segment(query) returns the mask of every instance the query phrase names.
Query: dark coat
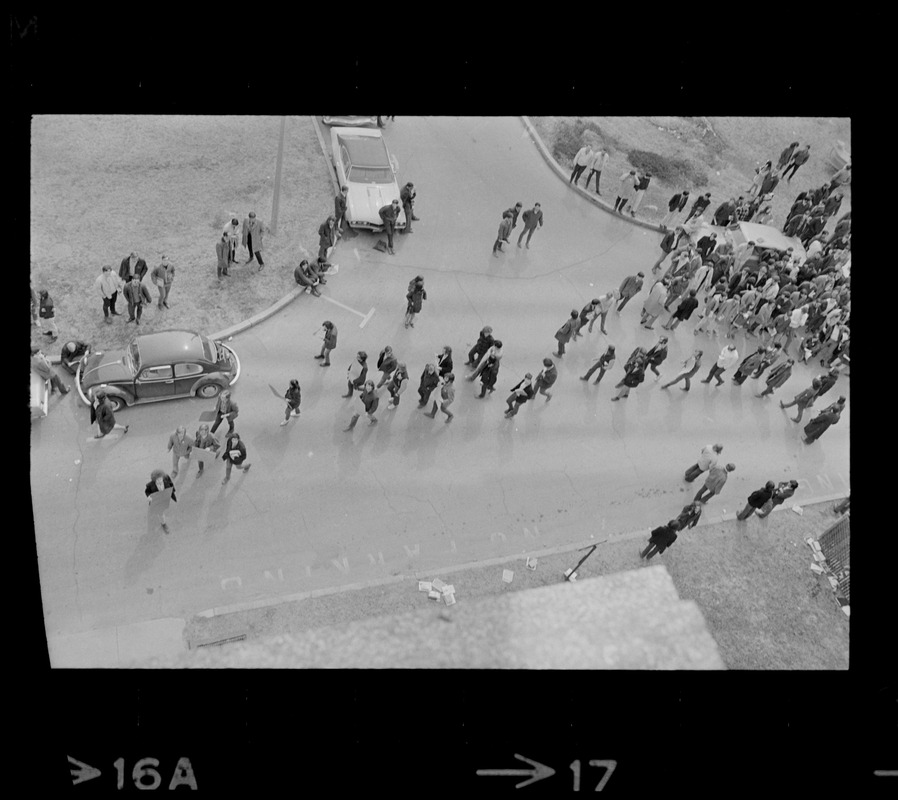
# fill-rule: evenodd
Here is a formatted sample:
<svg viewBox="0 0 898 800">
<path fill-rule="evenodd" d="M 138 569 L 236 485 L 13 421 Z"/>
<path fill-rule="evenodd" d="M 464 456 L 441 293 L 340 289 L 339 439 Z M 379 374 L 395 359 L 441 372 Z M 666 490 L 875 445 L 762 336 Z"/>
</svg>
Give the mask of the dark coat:
<svg viewBox="0 0 898 800">
<path fill-rule="evenodd" d="M 325 347 L 329 350 L 335 349 L 337 342 L 337 330 L 336 326 L 332 326 L 328 329 L 325 329 L 324 342 Z"/>
<path fill-rule="evenodd" d="M 408 210 L 412 208 L 416 194 L 415 190 L 410 190 L 407 185 L 401 188 L 400 193 L 400 200 L 404 208 Z"/>
<path fill-rule="evenodd" d="M 39 309 L 39 317 L 46 319 L 51 319 L 55 317 L 54 304 L 50 294 L 48 293 L 40 298 Z"/>
<path fill-rule="evenodd" d="M 697 508 L 692 504 L 684 508 L 684 509 L 678 516 L 676 520 L 678 526 L 678 530 L 695 527 L 701 516 L 702 510 L 700 506 Z"/>
<path fill-rule="evenodd" d="M 264 227 L 261 221 L 257 218 L 251 219 L 247 217 L 243 220 L 241 244 L 245 247 L 248 241 L 248 237 L 252 235 L 252 247 L 254 252 L 263 251 L 263 237 Z"/>
<path fill-rule="evenodd" d="M 123 281 L 127 282 L 129 278 L 129 269 L 130 255 L 122 260 L 120 267 L 119 276 Z M 135 274 L 139 275 L 141 281 L 147 271 L 147 266 L 145 260 L 141 258 L 138 258 L 135 268 Z"/>
<path fill-rule="evenodd" d="M 525 403 L 534 396 L 535 390 L 531 382 L 524 378 L 510 390 L 511 394 L 509 401 L 513 400 L 517 406 Z M 523 394 L 518 394 L 519 389 Z"/>
<path fill-rule="evenodd" d="M 828 392 L 836 383 L 838 379 L 838 375 L 831 375 L 827 373 L 820 378 L 820 387 L 816 396 L 822 396 Z"/>
<path fill-rule="evenodd" d="M 519 213 L 519 209 L 515 206 L 506 210 L 504 214 L 512 213 L 512 228 L 516 227 L 517 222 Z"/>
<path fill-rule="evenodd" d="M 539 209 L 530 209 L 523 212 L 522 218 L 525 230 L 532 229 L 543 225 L 543 213 L 541 208 Z"/>
<path fill-rule="evenodd" d="M 171 497 L 172 501 L 177 502 L 175 487 L 171 479 L 168 475 L 165 475 L 163 479 L 163 484 L 164 488 L 171 488 L 172 490 Z M 147 497 L 159 491 L 155 480 L 150 480 L 145 487 L 145 494 Z"/>
<path fill-rule="evenodd" d="M 319 247 L 330 247 L 334 245 L 336 241 L 336 225 L 332 229 L 326 220 L 325 222 L 321 224 L 318 230 L 319 238 Z"/>
<path fill-rule="evenodd" d="M 423 395 L 433 391 L 439 383 L 439 372 L 427 373 L 426 367 L 422 374 L 419 386 L 419 393 Z"/>
<path fill-rule="evenodd" d="M 670 253 L 675 247 L 675 242 L 677 238 L 677 231 L 673 230 L 669 230 L 662 239 L 660 245 L 661 249 L 666 253 Z"/>
<path fill-rule="evenodd" d="M 714 222 L 718 225 L 725 225 L 729 220 L 735 211 L 735 204 L 729 201 L 726 201 L 720 205 L 713 215 Z"/>
<path fill-rule="evenodd" d="M 574 318 L 569 318 L 558 330 L 555 335 L 556 340 L 565 344 L 569 342 L 574 332 Z"/>
<path fill-rule="evenodd" d="M 145 303 L 152 304 L 153 300 L 145 284 L 140 281 L 136 287 L 130 282 L 125 285 L 123 291 L 123 295 L 128 302 L 134 305 L 141 305 Z"/>
<path fill-rule="evenodd" d="M 220 239 L 215 246 L 218 265 L 221 269 L 226 270 L 228 269 L 228 260 L 230 249 L 230 242 L 226 239 Z"/>
<path fill-rule="evenodd" d="M 453 362 L 450 355 L 443 353 L 438 356 L 436 365 L 438 369 L 438 373 L 441 378 L 453 371 Z"/>
<path fill-rule="evenodd" d="M 670 198 L 668 206 L 670 212 L 678 211 L 682 211 L 688 200 L 689 194 L 677 193 Z"/>
<path fill-rule="evenodd" d="M 417 313 L 421 313 L 422 302 L 427 299 L 426 291 L 424 290 L 423 286 L 417 286 L 413 289 L 410 289 L 406 296 L 408 302 L 407 307 L 407 311 Z"/>
<path fill-rule="evenodd" d="M 536 379 L 536 383 L 537 387 L 550 388 L 556 382 L 558 374 L 557 369 L 554 365 L 552 367 L 548 367 L 543 369 Z"/>
<path fill-rule="evenodd" d="M 768 194 L 774 190 L 778 184 L 780 180 L 779 176 L 771 172 L 764 178 L 759 191 L 760 196 Z"/>
<path fill-rule="evenodd" d="M 643 382 L 645 378 L 645 372 L 643 367 L 639 366 L 629 371 L 622 380 L 622 382 L 626 387 L 634 388 Z"/>
<path fill-rule="evenodd" d="M 285 398 L 291 409 L 298 409 L 301 403 L 301 387 L 291 387 L 288 388 L 285 394 Z"/>
<path fill-rule="evenodd" d="M 345 213 L 347 208 L 347 202 L 342 192 L 336 196 L 334 201 L 335 217 L 339 221 Z"/>
<path fill-rule="evenodd" d="M 637 294 L 641 289 L 643 285 L 643 279 L 635 275 L 625 278 L 620 287 L 619 292 L 621 297 L 631 297 Z"/>
<path fill-rule="evenodd" d="M 651 531 L 650 542 L 658 547 L 658 552 L 662 553 L 676 541 L 677 537 L 676 531 L 670 525 L 664 525 L 656 528 Z"/>
<path fill-rule="evenodd" d="M 360 389 L 364 386 L 367 376 L 368 369 L 367 365 L 367 361 L 359 362 L 357 358 L 355 363 L 359 363 L 361 367 L 359 375 L 354 379 L 349 381 L 354 388 Z M 350 369 L 353 368 L 351 364 Z"/>
<path fill-rule="evenodd" d="M 364 409 L 367 414 L 372 414 L 378 408 L 379 402 L 379 396 L 376 390 L 369 391 L 365 391 L 361 393 L 360 398 L 364 406 Z"/>
<path fill-rule="evenodd" d="M 834 410 L 826 409 L 819 414 L 805 426 L 804 430 L 807 440 L 814 441 L 820 437 L 830 426 L 837 423 L 840 418 L 840 413 Z"/>
<path fill-rule="evenodd" d="M 398 210 L 394 210 L 393 204 L 387 204 L 379 209 L 379 215 L 386 231 L 394 231 L 396 221 L 398 216 Z"/>
<path fill-rule="evenodd" d="M 497 237 L 499 240 L 508 241 L 513 226 L 512 219 L 509 217 L 503 216 L 498 229 Z"/>
<path fill-rule="evenodd" d="M 688 320 L 693 312 L 698 307 L 699 302 L 696 298 L 689 295 L 682 300 L 674 313 L 674 317 L 683 321 Z"/>
<path fill-rule="evenodd" d="M 113 430 L 115 423 L 114 413 L 111 404 L 105 400 L 95 406 L 91 405 L 91 423 L 97 422 L 101 433 L 104 435 Z"/>
<path fill-rule="evenodd" d="M 394 355 L 387 356 L 384 350 L 382 350 L 378 358 L 377 367 L 380 371 L 386 374 L 392 373 L 397 368 L 398 361 Z"/>
<path fill-rule="evenodd" d="M 222 401 L 223 399 L 220 395 L 216 402 L 215 412 L 218 416 L 219 412 L 224 417 L 232 421 L 239 415 L 239 408 L 232 396 L 228 400 L 228 409 L 226 412 L 222 412 Z"/>
<path fill-rule="evenodd" d="M 748 497 L 748 504 L 754 508 L 757 509 L 761 508 L 771 497 L 773 493 L 773 489 L 768 489 L 765 487 L 755 491 Z"/>
<path fill-rule="evenodd" d="M 650 364 L 656 366 L 660 365 L 668 356 L 668 349 L 666 345 L 659 345 L 652 346 L 646 353 L 646 364 Z"/>
<path fill-rule="evenodd" d="M 201 436 L 198 430 L 195 436 L 194 443 L 194 448 L 207 449 L 216 452 L 220 449 L 220 444 L 214 435 L 210 433 L 205 436 Z"/>
<path fill-rule="evenodd" d="M 481 383 L 487 388 L 494 388 L 497 379 L 499 368 L 499 360 L 493 355 L 488 355 L 485 364 L 480 374 Z"/>
<path fill-rule="evenodd" d="M 712 239 L 710 235 L 700 238 L 696 244 L 696 248 L 704 259 L 706 259 L 710 253 L 715 248 L 717 243 L 716 239 Z"/>
<path fill-rule="evenodd" d="M 710 204 L 710 198 L 707 198 L 702 195 L 694 202 L 691 210 L 693 217 L 703 212 Z"/>
<path fill-rule="evenodd" d="M 245 446 L 241 440 L 235 440 L 229 437 L 226 440 L 221 460 L 228 461 L 235 465 L 240 465 L 246 460 L 246 450 Z M 231 456 L 231 450 L 239 451 L 239 455 L 236 457 Z"/>
</svg>

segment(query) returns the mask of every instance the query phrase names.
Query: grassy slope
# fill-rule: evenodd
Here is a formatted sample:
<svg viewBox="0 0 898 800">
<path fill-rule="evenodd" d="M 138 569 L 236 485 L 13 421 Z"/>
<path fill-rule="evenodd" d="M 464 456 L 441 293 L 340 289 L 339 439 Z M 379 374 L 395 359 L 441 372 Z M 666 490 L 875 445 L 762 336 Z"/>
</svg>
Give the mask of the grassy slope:
<svg viewBox="0 0 898 800">
<path fill-rule="evenodd" d="M 769 159 L 775 164 L 783 148 L 793 141 L 811 144 L 811 159 L 800 169 L 789 185 L 782 181 L 774 194 L 773 223 L 781 226 L 795 196 L 801 191 L 819 186 L 830 179 L 834 170 L 825 163 L 836 140 L 841 140 L 851 149 L 850 120 L 841 118 L 756 117 L 708 117 L 713 133 L 708 133 L 704 125 L 692 118 L 678 117 L 589 117 L 602 131 L 610 157 L 602 178 L 602 189 L 605 199 L 613 202 L 621 175 L 632 168 L 627 159 L 627 152 L 634 149 L 650 151 L 666 156 L 691 159 L 708 175 L 708 185 L 703 187 L 666 185 L 654 178 L 640 206 L 638 217 L 648 221 L 659 221 L 667 212 L 667 201 L 676 192 L 688 187 L 693 198 L 708 191 L 712 196 L 711 212 L 728 197 L 747 193 L 755 168 Z M 532 122 L 551 151 L 555 128 L 563 117 L 531 117 Z M 839 215 L 851 209 L 850 187 L 846 192 Z"/>
<path fill-rule="evenodd" d="M 103 264 L 117 265 L 135 248 L 153 269 L 164 252 L 177 269 L 169 309 L 160 313 L 155 307 L 145 310 L 146 331 L 184 326 L 208 332 L 245 318 L 271 304 L 293 286 L 292 267 L 303 252 L 317 253 L 317 227 L 332 210 L 333 195 L 328 173 L 311 121 L 306 117 L 287 118 L 278 233 L 265 239 L 265 270 L 258 274 L 255 266 L 235 268 L 229 281 L 218 285 L 214 247 L 230 211 L 242 221 L 250 209 L 270 225 L 280 117 L 123 116 L 37 116 L 32 125 L 31 269 L 35 288 L 47 287 L 56 302 L 60 341 L 47 349 L 54 353 L 66 338 L 77 337 L 104 347 L 123 345 L 134 333 L 119 317 L 114 325 L 104 325 L 100 302 L 92 285 Z M 36 344 L 47 340 L 33 334 Z"/>
</svg>

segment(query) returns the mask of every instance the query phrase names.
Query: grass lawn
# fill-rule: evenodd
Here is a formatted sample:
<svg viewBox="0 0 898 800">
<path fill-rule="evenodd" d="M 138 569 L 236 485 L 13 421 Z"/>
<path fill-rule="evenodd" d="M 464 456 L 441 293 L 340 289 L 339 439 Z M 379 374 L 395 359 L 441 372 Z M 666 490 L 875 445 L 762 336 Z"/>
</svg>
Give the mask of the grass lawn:
<svg viewBox="0 0 898 800">
<path fill-rule="evenodd" d="M 658 223 L 667 212 L 667 201 L 677 192 L 688 188 L 692 200 L 677 220 L 682 222 L 697 195 L 711 192 L 710 214 L 730 196 L 747 195 L 756 168 L 771 159 L 776 166 L 780 152 L 793 141 L 811 145 L 811 159 L 801 167 L 789 184 L 783 180 L 774 192 L 772 224 L 781 228 L 795 196 L 801 191 L 816 188 L 830 180 L 835 170 L 827 164 L 827 158 L 837 140 L 851 148 L 850 120 L 844 118 L 760 117 L 582 117 L 601 131 L 601 139 L 610 156 L 600 182 L 604 200 L 613 204 L 622 174 L 633 168 L 627 158 L 628 151 L 640 150 L 687 161 L 693 174 L 708 180 L 704 185 L 684 181 L 680 184 L 664 183 L 654 176 L 637 213 L 639 219 Z M 531 121 L 552 153 L 561 123 L 574 121 L 573 117 L 530 117 Z M 849 184 L 836 219 L 851 209 L 851 192 Z M 561 167 L 571 169 L 571 159 L 560 158 Z M 585 183 L 586 171 L 579 181 L 581 186 Z"/>
<path fill-rule="evenodd" d="M 152 271 L 165 253 L 177 269 L 167 311 L 146 307 L 140 332 L 183 327 L 209 332 L 239 321 L 267 307 L 295 285 L 291 271 L 302 255 L 317 254 L 317 227 L 333 210 L 333 190 L 312 123 L 309 117 L 287 117 L 277 234 L 264 237 L 265 270 L 258 272 L 256 264 L 234 268 L 228 281 L 217 282 L 215 246 L 231 211 L 242 221 L 251 209 L 270 226 L 281 117 L 161 116 L 109 116 L 34 116 L 32 124 L 31 191 L 31 272 L 34 288 L 46 288 L 55 302 L 60 339 L 52 346 L 32 328 L 32 341 L 54 355 L 68 338 L 78 338 L 104 348 L 124 346 L 136 330 L 119 316 L 111 326 L 103 323 L 102 302 L 92 286 L 105 263 L 117 270 L 122 259 L 136 249 Z M 145 280 L 155 300 L 157 293 L 147 274 Z M 127 308 L 120 294 L 117 305 L 120 312 Z M 246 261 L 245 250 L 238 248 L 238 257 Z"/>
</svg>

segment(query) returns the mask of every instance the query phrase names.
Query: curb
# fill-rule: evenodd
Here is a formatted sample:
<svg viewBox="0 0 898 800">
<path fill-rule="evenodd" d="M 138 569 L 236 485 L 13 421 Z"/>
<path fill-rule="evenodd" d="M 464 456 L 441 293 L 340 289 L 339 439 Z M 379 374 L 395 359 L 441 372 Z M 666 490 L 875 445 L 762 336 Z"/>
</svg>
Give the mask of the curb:
<svg viewBox="0 0 898 800">
<path fill-rule="evenodd" d="M 581 196 L 610 214 L 632 224 L 664 234 L 668 230 L 657 224 L 651 223 L 635 218 L 623 216 L 614 211 L 612 206 L 584 189 L 569 182 L 569 176 L 551 154 L 527 116 L 522 115 L 521 119 L 527 131 L 542 157 L 555 173 L 559 177 Z"/>
<path fill-rule="evenodd" d="M 313 590 L 278 597 L 214 607 L 194 614 L 194 617 L 205 619 L 319 597 L 395 584 L 408 580 L 417 580 L 455 573 L 468 569 L 501 565 L 531 557 L 542 557 L 581 550 L 592 545 L 608 542 L 614 543 L 636 539 L 649 535 L 653 528 L 646 528 L 608 536 L 603 542 L 590 539 L 576 543 L 535 550 L 526 550 L 518 554 L 474 561 L 441 568 L 416 571 L 371 581 Z M 841 493 L 813 497 L 803 501 L 802 505 L 807 506 L 843 499 L 848 495 Z M 699 527 L 735 520 L 737 515 L 733 512 L 714 517 L 704 518 L 695 526 Z M 791 511 L 792 506 L 782 505 L 774 508 L 772 513 Z"/>
</svg>

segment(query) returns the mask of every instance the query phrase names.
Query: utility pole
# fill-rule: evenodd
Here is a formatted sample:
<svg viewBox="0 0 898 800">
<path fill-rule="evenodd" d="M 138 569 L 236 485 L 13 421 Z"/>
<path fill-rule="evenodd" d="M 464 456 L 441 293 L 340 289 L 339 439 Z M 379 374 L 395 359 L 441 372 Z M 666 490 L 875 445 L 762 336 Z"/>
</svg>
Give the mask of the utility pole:
<svg viewBox="0 0 898 800">
<path fill-rule="evenodd" d="M 285 133 L 286 117 L 284 116 L 281 121 L 280 134 L 275 177 L 273 201 L 270 229 L 272 234 L 277 234 L 277 227 L 279 208 L 279 199 L 282 169 L 283 152 Z"/>
</svg>

